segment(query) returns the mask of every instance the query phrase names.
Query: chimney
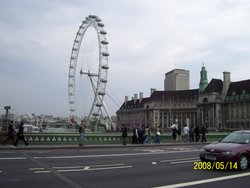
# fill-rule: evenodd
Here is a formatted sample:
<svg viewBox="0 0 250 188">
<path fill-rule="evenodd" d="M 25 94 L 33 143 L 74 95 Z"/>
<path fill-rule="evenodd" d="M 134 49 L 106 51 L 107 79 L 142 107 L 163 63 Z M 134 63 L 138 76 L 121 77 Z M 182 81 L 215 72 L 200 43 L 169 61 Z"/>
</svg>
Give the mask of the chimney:
<svg viewBox="0 0 250 188">
<path fill-rule="evenodd" d="M 230 84 L 230 72 L 223 72 L 223 76 L 224 80 L 222 81 L 226 82 L 229 82 Z"/>
<path fill-rule="evenodd" d="M 134 102 L 135 104 L 138 98 L 138 94 L 134 94 Z"/>
<path fill-rule="evenodd" d="M 154 94 L 152 93 L 156 91 L 156 89 L 155 88 L 151 88 L 150 91 L 150 95 Z"/>
<path fill-rule="evenodd" d="M 125 106 L 127 104 L 128 100 L 128 96 L 125 96 Z"/>
<path fill-rule="evenodd" d="M 138 98 L 138 94 L 134 94 L 134 100 L 137 100 Z"/>
<path fill-rule="evenodd" d="M 223 72 L 223 88 L 222 93 L 224 97 L 226 97 L 230 84 L 231 80 L 230 76 L 230 72 Z"/>
<path fill-rule="evenodd" d="M 141 91 L 139 94 L 139 101 L 141 102 L 143 98 L 143 93 Z"/>
</svg>

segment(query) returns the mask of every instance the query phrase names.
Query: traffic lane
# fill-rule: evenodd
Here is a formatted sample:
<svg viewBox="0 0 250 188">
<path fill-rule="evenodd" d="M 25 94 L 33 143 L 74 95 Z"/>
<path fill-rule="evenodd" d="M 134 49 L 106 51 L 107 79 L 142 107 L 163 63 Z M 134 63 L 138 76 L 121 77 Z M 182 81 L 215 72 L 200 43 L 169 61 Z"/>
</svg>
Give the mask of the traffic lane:
<svg viewBox="0 0 250 188">
<path fill-rule="evenodd" d="M 95 186 L 97 182 L 95 180 L 93 183 L 93 178 L 99 182 L 102 182 L 108 185 L 106 186 L 111 186 L 124 181 L 120 178 L 125 176 L 128 181 L 125 187 L 129 186 L 134 187 L 142 187 L 140 186 L 148 187 L 173 184 L 207 179 L 208 178 L 213 178 L 236 174 L 240 172 L 236 171 L 220 171 L 198 170 L 194 170 L 194 162 L 198 157 L 198 152 L 185 152 L 181 153 L 175 153 L 147 155 L 139 155 L 131 157 L 127 156 L 120 157 L 86 158 L 83 160 L 77 160 L 81 165 L 85 165 L 82 170 L 76 169 L 67 170 L 67 168 L 63 169 L 63 164 L 70 164 L 65 161 L 61 159 L 55 163 L 63 161 L 61 165 L 61 172 L 66 176 L 68 176 L 75 181 L 80 182 L 83 180 L 88 183 L 89 187 L 91 185 Z M 114 168 L 111 166 L 115 164 L 120 164 L 122 168 Z M 103 165 L 107 165 L 105 169 L 98 169 L 99 165 Z M 97 169 L 90 166 L 97 163 Z M 133 183 L 139 181 L 138 185 Z M 76 162 L 74 158 L 72 162 Z M 145 185 L 141 182 L 146 182 Z M 67 165 L 66 167 L 71 167 Z M 129 182 L 133 182 L 132 184 Z"/>
<path fill-rule="evenodd" d="M 49 160 L 49 164 L 51 161 L 53 165 L 58 165 L 61 167 L 60 172 L 77 182 L 81 182 L 81 179 L 88 183 L 89 186 L 95 186 L 97 182 L 96 181 L 92 182 L 94 176 L 99 183 L 101 182 L 109 186 L 113 186 L 117 183 L 125 182 L 125 186 L 138 187 L 142 186 L 142 182 L 144 181 L 148 182 L 143 186 L 148 187 L 187 182 L 206 179 L 207 178 L 213 178 L 238 173 L 233 171 L 216 171 L 198 170 L 194 170 L 194 162 L 198 157 L 198 152 L 179 152 L 175 153 L 161 154 L 157 153 L 150 155 L 135 155 L 132 157 L 127 155 L 116 157 L 87 158 L 81 159 L 69 159 Z M 84 165 L 81 170 L 75 169 L 67 170 L 68 167 L 71 167 L 72 162 L 77 164 Z M 99 165 L 107 165 L 106 168 L 99 169 Z M 130 181 L 126 183 L 121 177 L 125 177 Z M 121 164 L 118 168 L 112 168 L 115 165 Z M 95 163 L 98 167 L 92 167 Z M 183 164 L 180 160 L 184 160 Z M 47 160 L 41 159 L 45 162 Z M 131 185 L 130 182 L 134 182 Z"/>
<path fill-rule="evenodd" d="M 214 186 L 215 187 L 220 187 L 220 186 L 229 188 L 233 188 L 237 187 L 242 188 L 249 187 L 249 180 L 250 172 L 245 171 L 247 172 L 242 172 L 237 174 L 224 176 L 220 177 L 207 179 L 194 181 L 187 182 L 174 184 L 170 184 L 162 186 L 156 187 L 159 188 L 174 188 L 172 187 L 178 188 L 182 187 L 199 188 L 209 188 Z"/>
<path fill-rule="evenodd" d="M 222 181 L 218 181 L 211 183 L 207 183 L 196 185 L 191 186 L 189 187 L 196 188 L 205 188 L 218 187 L 235 188 L 235 187 L 240 188 L 245 188 L 249 187 L 250 183 L 250 179 L 249 176 L 245 176 L 247 177 L 242 177 L 234 178 Z M 247 172 L 244 172 L 241 174 L 250 173 L 248 170 Z"/>
<path fill-rule="evenodd" d="M 204 170 L 200 171 L 194 171 L 192 163 L 175 164 L 159 163 L 161 164 L 155 163 L 157 165 L 149 164 L 147 159 L 143 158 L 139 160 L 136 158 L 132 168 L 114 169 L 109 171 L 97 170 L 99 169 L 93 171 L 89 170 L 78 171 L 72 172 L 73 171 L 68 171 L 61 172 L 66 176 L 82 185 L 81 181 L 88 185 L 88 187 L 94 187 L 102 185 L 102 187 L 111 187 L 119 185 L 119 187 L 152 187 L 156 186 L 169 185 L 179 183 L 183 183 L 192 181 L 203 180 L 209 178 L 221 177 L 232 174 L 236 172 L 214 171 L 208 171 Z M 145 165 L 145 161 L 147 162 Z"/>
<path fill-rule="evenodd" d="M 144 162 L 147 164 L 152 164 L 152 162 L 158 162 L 166 160 L 170 160 L 174 158 L 181 158 L 179 159 L 186 158 L 195 157 L 196 160 L 199 160 L 198 155 L 198 151 L 194 150 L 188 151 L 162 151 L 156 150 L 140 151 L 138 150 L 133 152 L 133 151 L 128 152 L 124 150 L 120 150 L 116 153 L 109 153 L 111 154 L 106 153 L 99 155 L 93 153 L 87 156 L 85 153 L 71 153 L 69 156 L 67 153 L 63 155 L 59 155 L 54 153 L 49 156 L 32 156 L 34 159 L 42 162 L 49 166 L 64 166 L 67 168 L 77 166 L 81 166 L 86 165 L 86 166 L 107 164 L 111 164 L 115 163 L 118 164 L 123 163 L 128 164 L 137 165 Z"/>
<path fill-rule="evenodd" d="M 54 186 L 67 187 L 64 182 L 62 182 L 59 178 L 55 178 L 55 176 L 52 176 L 48 174 L 44 176 L 38 176 L 33 172 L 32 168 L 37 168 L 37 164 L 34 164 L 33 161 L 27 160 L 28 159 L 23 160 L 15 159 L 16 160 L 0 161 L 0 181 L 1 187 L 15 188 L 26 187 L 47 187 L 49 183 L 49 187 L 56 187 Z"/>
<path fill-rule="evenodd" d="M 94 154 L 98 155 L 103 154 L 114 154 L 119 152 L 124 153 L 124 152 L 129 153 L 135 153 L 146 152 L 163 151 L 161 152 L 168 151 L 180 151 L 194 149 L 199 149 L 203 146 L 199 145 L 190 145 L 186 144 L 188 145 L 176 146 L 161 146 L 163 145 L 151 146 L 149 145 L 140 147 L 139 145 L 135 145 L 135 147 L 130 146 L 126 147 L 127 146 L 122 146 L 119 148 L 90 148 L 80 147 L 76 149 L 46 149 L 22 150 L 18 150 L 14 152 L 17 153 L 26 153 L 30 155 L 31 156 L 38 156 L 36 155 L 43 156 L 51 156 L 55 154 L 55 156 L 60 155 L 72 155 L 72 153 L 76 154 L 76 153 L 89 155 Z M 1 151 L 0 156 L 1 158 L 1 154 L 2 153 Z"/>
<path fill-rule="evenodd" d="M 139 187 L 143 186 L 148 187 L 173 184 L 183 182 L 187 182 L 222 176 L 228 175 L 230 172 L 224 172 L 197 170 L 193 170 L 194 166 L 192 160 L 198 158 L 198 151 L 183 151 L 185 152 L 175 151 L 167 152 L 163 153 L 159 150 L 154 149 L 146 152 L 143 148 L 142 150 L 138 150 L 134 153 L 129 152 L 129 156 L 125 151 L 123 156 L 121 151 L 116 155 L 111 156 L 107 154 L 104 156 L 86 156 L 86 158 L 69 158 L 65 159 L 61 158 L 58 159 L 42 158 L 35 159 L 26 155 L 31 160 L 36 160 L 32 165 L 33 168 L 46 167 L 41 171 L 51 171 L 47 173 L 41 173 L 37 170 L 32 172 L 36 175 L 31 179 L 39 179 L 54 173 L 58 174 L 68 181 L 72 179 L 83 187 L 82 181 L 87 182 L 89 186 L 101 183 L 106 186 L 113 186 L 117 184 L 125 184 L 127 188 L 129 182 L 130 187 Z M 85 165 L 83 171 L 62 171 L 65 169 L 52 169 L 58 165 L 70 167 L 75 164 L 76 165 Z M 90 181 L 95 175 L 97 179 L 94 182 Z M 95 167 L 87 167 L 91 164 L 95 165 Z M 26 172 L 24 169 L 20 175 Z M 183 164 L 181 160 L 187 161 Z M 80 174 L 78 180 L 77 178 L 78 174 Z M 56 156 L 54 152 L 52 156 Z M 25 152 L 20 154 L 25 155 Z M 22 162 L 21 164 L 28 165 Z M 74 155 L 76 153 L 70 153 Z M 212 173 L 215 176 L 211 176 Z"/>
</svg>

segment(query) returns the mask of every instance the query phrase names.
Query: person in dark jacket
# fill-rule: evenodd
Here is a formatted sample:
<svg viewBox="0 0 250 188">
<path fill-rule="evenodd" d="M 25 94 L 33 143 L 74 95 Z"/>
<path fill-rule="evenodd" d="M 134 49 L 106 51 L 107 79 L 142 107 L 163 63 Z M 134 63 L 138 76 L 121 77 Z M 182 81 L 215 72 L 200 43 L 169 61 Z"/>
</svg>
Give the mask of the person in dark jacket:
<svg viewBox="0 0 250 188">
<path fill-rule="evenodd" d="M 24 136 L 24 130 L 23 123 L 22 121 L 19 127 L 19 129 L 17 135 L 17 139 L 15 145 L 16 147 L 17 145 L 19 141 L 19 140 L 23 140 L 26 146 L 28 146 L 28 142 L 26 140 Z"/>
<path fill-rule="evenodd" d="M 193 142 L 194 142 L 194 129 L 192 125 L 189 130 L 189 139 L 190 143 Z"/>
<path fill-rule="evenodd" d="M 200 132 L 202 136 L 201 142 L 206 142 L 207 141 L 206 138 L 206 133 L 208 133 L 207 128 L 204 126 L 203 125 L 200 131 Z"/>
<path fill-rule="evenodd" d="M 195 141 L 198 142 L 200 138 L 200 131 L 199 126 L 196 126 L 194 130 L 195 137 Z"/>
<path fill-rule="evenodd" d="M 122 133 L 123 145 L 126 145 L 127 131 L 127 129 L 125 125 L 123 123 L 121 131 L 122 131 Z"/>
<path fill-rule="evenodd" d="M 13 127 L 13 121 L 11 121 L 8 127 L 8 136 L 6 140 L 4 141 L 3 142 L 4 145 L 8 140 L 12 140 L 12 143 L 15 144 L 15 133 L 16 133 Z"/>
</svg>

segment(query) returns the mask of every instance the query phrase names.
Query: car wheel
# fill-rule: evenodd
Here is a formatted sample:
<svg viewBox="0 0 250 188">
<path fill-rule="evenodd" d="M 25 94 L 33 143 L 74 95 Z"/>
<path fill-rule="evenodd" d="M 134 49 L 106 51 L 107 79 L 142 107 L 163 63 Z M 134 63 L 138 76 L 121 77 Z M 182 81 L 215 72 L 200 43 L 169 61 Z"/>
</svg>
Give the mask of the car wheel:
<svg viewBox="0 0 250 188">
<path fill-rule="evenodd" d="M 249 164 L 247 155 L 243 154 L 242 156 L 241 154 L 239 161 L 238 166 L 240 170 L 246 170 L 247 169 Z"/>
</svg>

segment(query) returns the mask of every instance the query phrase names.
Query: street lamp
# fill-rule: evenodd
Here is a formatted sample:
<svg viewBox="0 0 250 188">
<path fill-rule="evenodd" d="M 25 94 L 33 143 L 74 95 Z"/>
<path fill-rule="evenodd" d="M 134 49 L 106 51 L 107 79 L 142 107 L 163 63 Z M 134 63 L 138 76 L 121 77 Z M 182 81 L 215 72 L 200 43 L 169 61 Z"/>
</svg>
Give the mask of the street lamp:
<svg viewBox="0 0 250 188">
<path fill-rule="evenodd" d="M 5 122 L 3 126 L 3 130 L 2 128 L 3 131 L 7 131 L 8 119 L 8 112 L 11 108 L 11 106 L 4 106 L 4 108 L 6 111 Z"/>
</svg>

